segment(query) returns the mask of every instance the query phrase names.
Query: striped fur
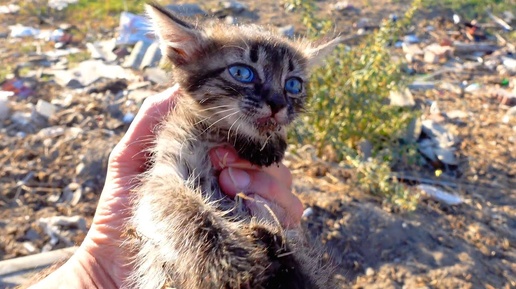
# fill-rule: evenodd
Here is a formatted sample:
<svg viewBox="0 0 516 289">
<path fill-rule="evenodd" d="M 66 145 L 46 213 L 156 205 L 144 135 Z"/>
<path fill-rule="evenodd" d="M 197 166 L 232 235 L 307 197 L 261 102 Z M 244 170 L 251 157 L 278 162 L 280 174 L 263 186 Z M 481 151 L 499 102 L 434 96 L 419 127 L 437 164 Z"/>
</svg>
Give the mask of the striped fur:
<svg viewBox="0 0 516 289">
<path fill-rule="evenodd" d="M 227 143 L 235 147 L 241 157 L 259 166 L 268 166 L 282 160 L 287 145 L 286 128 L 302 110 L 306 99 L 307 68 L 335 46 L 337 40 L 315 48 L 308 42 L 289 42 L 257 26 L 232 26 L 217 24 L 207 27 L 197 27 L 180 19 L 156 4 L 145 6 L 153 24 L 153 28 L 161 43 L 163 52 L 173 64 L 173 80 L 179 84 L 181 94 L 172 113 L 162 126 L 152 152 L 152 166 L 141 178 L 142 184 L 135 192 L 135 210 L 129 226 L 135 229 L 140 237 L 126 241 L 138 253 L 134 260 L 136 270 L 126 283 L 126 288 L 160 288 L 168 286 L 184 289 L 257 288 L 331 288 L 329 274 L 320 261 L 320 255 L 304 241 L 300 232 L 285 231 L 271 218 L 256 219 L 221 192 L 207 154 L 211 148 Z M 243 83 L 231 76 L 228 68 L 236 64 L 250 67 L 255 76 L 252 82 Z M 299 93 L 289 93 L 285 87 L 286 80 L 294 77 L 304 85 Z"/>
</svg>

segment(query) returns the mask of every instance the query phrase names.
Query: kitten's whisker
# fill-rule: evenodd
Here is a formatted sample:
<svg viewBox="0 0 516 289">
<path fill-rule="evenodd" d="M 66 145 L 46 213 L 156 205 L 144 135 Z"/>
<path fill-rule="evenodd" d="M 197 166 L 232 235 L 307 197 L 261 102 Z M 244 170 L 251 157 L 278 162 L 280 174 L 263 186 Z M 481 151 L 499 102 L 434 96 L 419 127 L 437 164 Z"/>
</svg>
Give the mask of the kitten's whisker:
<svg viewBox="0 0 516 289">
<path fill-rule="evenodd" d="M 238 110 L 221 118 L 213 123 L 205 129 L 202 133 L 204 133 L 210 129 L 212 127 L 221 121 L 225 119 L 233 116 L 238 113 L 240 112 Z"/>
<path fill-rule="evenodd" d="M 235 111 L 235 113 L 239 111 L 237 108 L 233 108 L 231 109 L 230 109 L 214 113 L 209 116 L 206 117 L 198 121 L 198 122 L 194 124 L 197 125 L 206 121 L 210 119 L 216 115 L 218 114 L 225 113 L 233 111 Z"/>
<path fill-rule="evenodd" d="M 241 114 L 233 123 L 230 127 L 228 131 L 227 138 L 228 143 L 230 141 L 231 131 L 232 127 L 240 120 L 241 120 L 242 116 Z"/>
</svg>

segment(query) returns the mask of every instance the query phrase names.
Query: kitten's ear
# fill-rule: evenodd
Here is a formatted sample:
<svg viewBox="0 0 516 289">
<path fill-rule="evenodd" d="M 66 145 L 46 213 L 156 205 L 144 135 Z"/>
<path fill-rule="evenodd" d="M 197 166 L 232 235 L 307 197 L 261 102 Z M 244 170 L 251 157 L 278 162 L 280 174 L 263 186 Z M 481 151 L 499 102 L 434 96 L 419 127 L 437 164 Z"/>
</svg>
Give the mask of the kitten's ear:
<svg viewBox="0 0 516 289">
<path fill-rule="evenodd" d="M 320 45 L 316 47 L 311 47 L 305 50 L 305 53 L 308 59 L 308 66 L 309 68 L 313 68 L 318 66 L 322 64 L 325 57 L 329 55 L 336 47 L 340 42 L 341 44 L 342 38 L 340 37 L 336 37 L 336 38 L 330 41 Z"/>
<path fill-rule="evenodd" d="M 159 39 L 161 46 L 162 54 L 167 56 L 175 65 L 181 65 L 187 63 L 198 55 L 201 50 L 203 37 L 201 32 L 188 23 L 175 16 L 168 10 L 155 3 L 147 3 L 145 7 L 146 12 L 151 22 L 153 31 Z"/>
</svg>

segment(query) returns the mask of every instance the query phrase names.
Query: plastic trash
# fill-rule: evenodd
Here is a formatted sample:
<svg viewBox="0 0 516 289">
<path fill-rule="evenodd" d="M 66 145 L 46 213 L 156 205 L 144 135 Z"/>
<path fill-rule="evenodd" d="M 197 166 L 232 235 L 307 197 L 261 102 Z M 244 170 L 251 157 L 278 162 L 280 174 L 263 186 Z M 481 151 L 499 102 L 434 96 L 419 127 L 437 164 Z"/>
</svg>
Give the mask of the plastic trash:
<svg viewBox="0 0 516 289">
<path fill-rule="evenodd" d="M 70 4 L 74 4 L 78 3 L 78 0 L 48 0 L 48 7 L 58 10 L 62 10 L 69 6 Z"/>
<path fill-rule="evenodd" d="M 432 198 L 440 202 L 442 202 L 448 205 L 458 205 L 464 202 L 462 198 L 461 197 L 444 191 L 436 187 L 430 185 L 422 184 L 417 186 L 418 190 L 419 189 Z"/>
<path fill-rule="evenodd" d="M 119 28 L 120 34 L 117 39 L 116 42 L 117 45 L 132 45 L 140 41 L 147 42 L 153 42 L 155 38 L 152 33 L 150 33 L 151 24 L 149 22 L 146 17 L 141 16 L 137 15 L 127 12 L 122 12 L 120 16 L 120 21 Z"/>
<path fill-rule="evenodd" d="M 32 37 L 36 36 L 40 34 L 40 30 L 32 27 L 26 26 L 20 25 L 22 24 L 16 24 L 18 25 L 8 26 L 11 31 L 10 33 L 10 37 L 17 38 L 28 37 Z"/>
</svg>

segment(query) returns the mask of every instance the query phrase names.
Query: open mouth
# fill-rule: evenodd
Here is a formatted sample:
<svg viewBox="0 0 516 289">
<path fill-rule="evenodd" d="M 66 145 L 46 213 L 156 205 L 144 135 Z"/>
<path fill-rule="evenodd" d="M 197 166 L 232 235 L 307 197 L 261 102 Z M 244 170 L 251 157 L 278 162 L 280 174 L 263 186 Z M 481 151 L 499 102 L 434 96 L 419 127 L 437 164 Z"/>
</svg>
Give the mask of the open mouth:
<svg viewBox="0 0 516 289">
<path fill-rule="evenodd" d="M 258 130 L 260 133 L 264 133 L 274 131 L 279 130 L 281 126 L 272 118 L 270 117 L 264 117 L 256 120 L 256 126 Z"/>
</svg>

